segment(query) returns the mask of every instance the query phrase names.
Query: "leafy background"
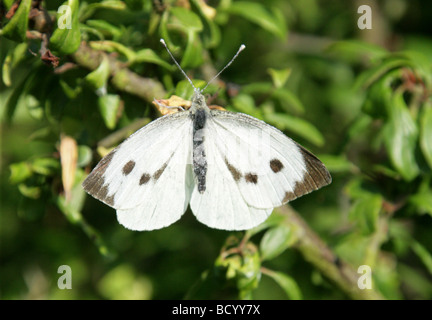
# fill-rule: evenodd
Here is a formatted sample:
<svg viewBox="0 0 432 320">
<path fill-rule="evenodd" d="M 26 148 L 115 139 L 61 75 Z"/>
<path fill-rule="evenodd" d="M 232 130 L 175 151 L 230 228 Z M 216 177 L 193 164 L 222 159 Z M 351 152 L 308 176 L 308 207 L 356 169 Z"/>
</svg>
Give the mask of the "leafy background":
<svg viewBox="0 0 432 320">
<path fill-rule="evenodd" d="M 315 299 L 430 299 L 432 295 L 432 219 L 432 133 L 431 72 L 432 42 L 430 37 L 431 3 L 405 0 L 381 1 L 254 1 L 154 0 L 58 1 L 4 0 L 1 4 L 0 58 L 2 64 L 0 98 L 1 133 L 0 294 L 1 299 L 163 299 L 202 298 Z M 248 232 L 229 232 L 210 229 L 198 223 L 189 210 L 176 224 L 164 229 L 150 232 L 132 232 L 117 224 L 114 210 L 86 195 L 80 185 L 87 174 L 106 153 L 135 130 L 160 115 L 151 103 L 154 98 L 166 98 L 174 94 L 189 100 L 191 89 L 159 43 L 162 36 L 183 67 L 199 86 L 217 73 L 243 43 L 248 47 L 207 91 L 213 103 L 257 117 L 277 127 L 319 156 L 333 174 L 333 184 L 276 210 L 264 224 Z M 372 7 L 372 30 L 359 30 L 357 9 L 365 3 Z M 60 265 L 70 265 L 72 272 L 72 290 L 60 290 L 57 285 Z M 357 285 L 360 265 L 369 265 L 372 271 L 372 289 L 361 290 Z M 58 27 L 66 24 L 65 11 L 56 12 L 61 5 L 69 5 L 71 29 Z"/>
</svg>

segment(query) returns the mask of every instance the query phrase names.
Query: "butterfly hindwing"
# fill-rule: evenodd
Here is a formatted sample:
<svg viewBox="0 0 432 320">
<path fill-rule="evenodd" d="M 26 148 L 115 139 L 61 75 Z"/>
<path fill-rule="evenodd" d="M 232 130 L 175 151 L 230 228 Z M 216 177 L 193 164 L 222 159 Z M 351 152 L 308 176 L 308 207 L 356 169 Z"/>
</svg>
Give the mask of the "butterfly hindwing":
<svg viewBox="0 0 432 320">
<path fill-rule="evenodd" d="M 132 135 L 102 160 L 83 183 L 85 190 L 96 198 L 117 209 L 118 221 L 129 229 L 138 230 L 149 230 L 158 229 L 171 224 L 180 218 L 186 209 L 190 199 L 191 189 L 186 182 L 190 173 L 191 135 L 191 121 L 188 112 L 181 112 L 165 116 L 154 121 Z"/>
<path fill-rule="evenodd" d="M 217 149 L 229 160 L 228 168 L 238 186 L 241 195 L 248 205 L 261 209 L 272 208 L 276 207 L 330 183 L 331 177 L 326 168 L 316 157 L 275 128 L 259 120 L 244 114 L 212 110 L 212 121 L 209 121 L 209 139 L 215 141 Z"/>
</svg>

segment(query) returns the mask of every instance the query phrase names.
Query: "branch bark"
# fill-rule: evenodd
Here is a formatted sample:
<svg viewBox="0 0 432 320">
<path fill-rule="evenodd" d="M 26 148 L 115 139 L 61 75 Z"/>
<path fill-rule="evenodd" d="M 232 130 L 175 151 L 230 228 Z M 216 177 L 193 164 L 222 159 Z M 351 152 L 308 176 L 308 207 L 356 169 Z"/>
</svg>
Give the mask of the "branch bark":
<svg viewBox="0 0 432 320">
<path fill-rule="evenodd" d="M 84 42 L 82 42 L 80 48 L 74 53 L 72 55 L 73 60 L 80 66 L 94 71 L 100 64 L 104 55 L 107 56 L 109 61 L 111 74 L 111 83 L 116 89 L 139 97 L 148 102 L 152 102 L 154 98 L 160 98 L 165 97 L 166 92 L 161 83 L 153 79 L 142 77 L 127 68 L 125 64 L 117 60 L 116 58 L 101 51 L 92 49 Z"/>
<path fill-rule="evenodd" d="M 303 256 L 306 260 L 319 270 L 322 274 L 330 280 L 352 299 L 361 300 L 381 300 L 385 298 L 379 292 L 374 289 L 360 289 L 357 282 L 360 276 L 352 266 L 338 258 L 337 256 L 311 228 L 307 224 L 294 209 L 289 206 L 283 206 L 277 210 L 286 217 L 286 222 L 294 227 L 292 229 L 298 231 L 298 241 L 294 246 Z"/>
</svg>

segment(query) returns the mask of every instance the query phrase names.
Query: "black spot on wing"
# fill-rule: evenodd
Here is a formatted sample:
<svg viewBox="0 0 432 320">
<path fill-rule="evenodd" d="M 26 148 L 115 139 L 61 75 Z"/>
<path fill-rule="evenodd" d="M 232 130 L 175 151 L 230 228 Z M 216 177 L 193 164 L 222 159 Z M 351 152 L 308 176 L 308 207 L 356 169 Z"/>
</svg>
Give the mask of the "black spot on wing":
<svg viewBox="0 0 432 320">
<path fill-rule="evenodd" d="M 225 164 L 226 164 L 228 169 L 236 182 L 239 181 L 242 176 L 242 175 L 239 170 L 234 167 L 234 166 L 230 164 L 226 158 L 225 159 Z"/>
<path fill-rule="evenodd" d="M 151 178 L 151 177 L 148 173 L 144 173 L 141 177 L 139 183 L 139 185 L 142 185 L 148 183 L 148 182 Z"/>
<path fill-rule="evenodd" d="M 257 184 L 258 180 L 258 176 L 255 174 L 251 173 L 247 173 L 245 176 L 245 178 L 246 182 L 250 183 Z"/>
<path fill-rule="evenodd" d="M 280 172 L 284 167 L 281 161 L 277 159 L 272 159 L 270 162 L 270 167 L 273 172 L 276 173 Z"/>
<path fill-rule="evenodd" d="M 131 160 L 125 164 L 122 169 L 122 171 L 125 176 L 129 174 L 133 170 L 135 166 L 135 162 Z"/>
<path fill-rule="evenodd" d="M 165 164 L 153 174 L 153 178 L 157 181 L 160 177 L 166 168 L 167 167 L 167 163 L 163 163 Z"/>
</svg>

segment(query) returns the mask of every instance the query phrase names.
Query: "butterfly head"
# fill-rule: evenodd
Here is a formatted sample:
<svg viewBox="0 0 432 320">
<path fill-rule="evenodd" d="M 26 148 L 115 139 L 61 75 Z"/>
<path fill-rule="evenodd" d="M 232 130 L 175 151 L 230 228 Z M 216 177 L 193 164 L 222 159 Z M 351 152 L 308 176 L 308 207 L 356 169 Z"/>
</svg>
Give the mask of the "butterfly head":
<svg viewBox="0 0 432 320">
<path fill-rule="evenodd" d="M 164 40 L 162 38 L 160 41 L 166 49 L 174 62 L 194 89 L 194 94 L 192 100 L 192 101 L 196 100 L 201 99 L 204 101 L 204 98 L 202 94 L 204 90 L 208 87 L 210 83 L 214 81 L 227 67 L 231 65 L 231 64 L 239 54 L 242 51 L 247 47 L 243 44 L 241 45 L 237 52 L 234 56 L 225 67 L 214 76 L 206 85 L 203 89 L 196 88 L 193 84 L 191 80 L 180 66 L 168 48 Z"/>
<path fill-rule="evenodd" d="M 192 104 L 191 109 L 194 110 L 201 108 L 205 108 L 206 105 L 205 98 L 202 92 L 204 91 L 201 89 L 195 88 L 194 91 L 192 98 Z"/>
</svg>

